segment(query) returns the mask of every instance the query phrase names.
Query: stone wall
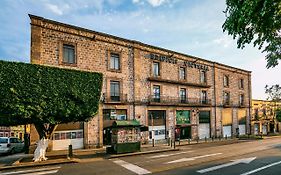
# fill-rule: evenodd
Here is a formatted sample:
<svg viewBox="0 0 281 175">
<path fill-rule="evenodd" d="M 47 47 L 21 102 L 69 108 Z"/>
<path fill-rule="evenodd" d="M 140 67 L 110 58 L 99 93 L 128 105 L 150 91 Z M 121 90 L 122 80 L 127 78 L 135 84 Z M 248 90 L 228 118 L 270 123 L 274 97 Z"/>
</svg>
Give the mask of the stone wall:
<svg viewBox="0 0 281 175">
<path fill-rule="evenodd" d="M 101 72 L 104 76 L 102 89 L 102 93 L 108 98 L 110 94 L 110 80 L 115 80 L 120 81 L 121 87 L 121 94 L 126 96 L 125 103 L 119 104 L 118 103 L 106 104 L 101 103 L 99 113 L 89 122 L 84 124 L 85 142 L 85 146 L 88 148 L 102 145 L 103 122 L 102 109 L 127 109 L 128 119 L 138 119 L 143 125 L 148 125 L 148 118 L 147 111 L 150 109 L 157 109 L 166 110 L 166 129 L 174 128 L 176 109 L 196 111 L 201 110 L 211 110 L 211 136 L 220 136 L 221 130 L 223 91 L 229 91 L 231 97 L 233 112 L 233 123 L 235 129 L 237 122 L 236 108 L 243 108 L 248 110 L 247 123 L 250 122 L 249 115 L 250 117 L 251 79 L 250 72 L 195 57 L 148 45 L 135 41 L 121 38 L 57 22 L 31 15 L 31 63 L 86 71 Z M 180 88 L 186 88 L 188 98 L 200 100 L 201 92 L 203 90 L 207 91 L 207 96 L 211 101 L 210 106 L 170 106 L 161 104 L 160 106 L 150 106 L 146 103 L 153 92 L 153 85 L 160 85 L 161 89 L 161 96 L 168 97 L 179 98 L 179 92 Z M 152 64 L 154 60 L 148 57 L 152 54 L 176 60 L 177 64 L 167 61 L 159 61 L 160 65 L 160 75 L 157 79 L 161 79 L 174 82 L 172 83 L 152 81 L 148 79 L 152 77 Z M 63 44 L 71 44 L 75 46 L 76 58 L 76 64 L 68 65 L 62 62 L 63 55 L 62 50 Z M 121 67 L 120 71 L 113 71 L 109 69 L 110 57 L 110 53 L 118 53 L 120 56 L 120 63 Z M 179 69 L 182 65 L 186 67 L 186 80 L 179 80 Z M 207 68 L 206 72 L 207 82 L 202 84 L 200 81 L 200 70 Z M 245 94 L 245 106 L 241 107 L 238 106 L 239 98 L 239 94 Z M 223 87 L 223 76 L 228 74 L 230 82 L 229 87 Z M 195 138 L 198 134 L 198 126 L 192 126 L 192 137 Z M 198 114 L 192 113 L 192 120 L 193 124 L 198 125 Z M 244 79 L 244 89 L 239 89 L 238 82 L 240 78 Z M 146 132 L 143 137 L 148 137 Z"/>
</svg>

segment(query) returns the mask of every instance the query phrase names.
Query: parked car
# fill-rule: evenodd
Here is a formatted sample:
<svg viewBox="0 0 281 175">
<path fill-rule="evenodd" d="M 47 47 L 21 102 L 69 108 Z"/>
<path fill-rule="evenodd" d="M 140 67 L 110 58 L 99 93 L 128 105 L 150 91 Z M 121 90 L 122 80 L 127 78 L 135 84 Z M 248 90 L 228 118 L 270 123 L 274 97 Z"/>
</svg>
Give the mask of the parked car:
<svg viewBox="0 0 281 175">
<path fill-rule="evenodd" d="M 24 144 L 23 141 L 22 141 L 15 137 L 0 137 L 0 154 L 13 154 L 17 152 L 22 152 L 24 148 Z"/>
</svg>

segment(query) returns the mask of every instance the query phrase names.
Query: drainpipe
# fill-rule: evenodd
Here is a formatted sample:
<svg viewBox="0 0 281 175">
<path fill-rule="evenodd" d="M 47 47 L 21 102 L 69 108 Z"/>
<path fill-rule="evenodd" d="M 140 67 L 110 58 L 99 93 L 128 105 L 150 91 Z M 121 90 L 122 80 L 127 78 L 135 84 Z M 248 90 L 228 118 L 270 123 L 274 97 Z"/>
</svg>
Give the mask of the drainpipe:
<svg viewBox="0 0 281 175">
<path fill-rule="evenodd" d="M 130 59 L 132 59 L 132 79 L 133 89 L 132 93 L 133 99 L 133 119 L 137 118 L 136 117 L 135 114 L 136 116 L 135 111 L 135 98 L 136 100 L 135 95 L 135 67 L 134 60 L 135 58 L 134 49 L 135 51 L 134 42 L 133 45 L 129 46 L 130 52 Z"/>
<path fill-rule="evenodd" d="M 248 76 L 248 92 L 249 96 L 248 94 L 249 98 L 249 108 L 248 106 L 249 114 L 249 119 L 248 122 L 249 120 L 248 126 L 249 124 L 249 132 L 247 133 L 251 134 L 251 105 L 252 107 L 251 98 L 252 100 L 251 93 L 251 74 L 249 71 Z"/>
<path fill-rule="evenodd" d="M 214 93 L 214 102 L 215 116 L 214 114 L 215 120 L 215 137 L 217 137 L 217 131 L 216 124 L 217 120 L 216 115 L 216 109 L 217 111 L 216 106 L 217 108 L 216 101 L 216 82 L 215 77 L 216 79 L 215 68 L 215 63 L 213 63 L 213 79 Z"/>
</svg>

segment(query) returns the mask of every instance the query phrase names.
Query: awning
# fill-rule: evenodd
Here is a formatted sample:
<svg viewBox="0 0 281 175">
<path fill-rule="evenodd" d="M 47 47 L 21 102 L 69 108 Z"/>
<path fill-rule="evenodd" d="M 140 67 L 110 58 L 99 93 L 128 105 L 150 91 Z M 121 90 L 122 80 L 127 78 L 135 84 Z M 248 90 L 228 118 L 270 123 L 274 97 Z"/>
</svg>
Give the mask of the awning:
<svg viewBox="0 0 281 175">
<path fill-rule="evenodd" d="M 143 125 L 140 125 L 140 122 L 136 120 L 105 120 L 103 126 L 104 128 L 115 127 L 130 127 L 128 126 L 135 127 L 140 127 Z"/>
</svg>

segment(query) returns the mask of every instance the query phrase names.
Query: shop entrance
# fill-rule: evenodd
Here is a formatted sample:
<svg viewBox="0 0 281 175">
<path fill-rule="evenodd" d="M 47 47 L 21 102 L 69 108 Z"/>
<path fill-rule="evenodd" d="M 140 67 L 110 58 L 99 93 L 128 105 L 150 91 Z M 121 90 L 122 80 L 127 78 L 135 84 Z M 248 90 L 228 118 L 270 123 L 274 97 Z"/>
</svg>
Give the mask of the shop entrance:
<svg viewBox="0 0 281 175">
<path fill-rule="evenodd" d="M 186 126 L 188 127 L 184 127 L 180 128 L 180 139 L 191 139 L 191 126 Z"/>
</svg>

